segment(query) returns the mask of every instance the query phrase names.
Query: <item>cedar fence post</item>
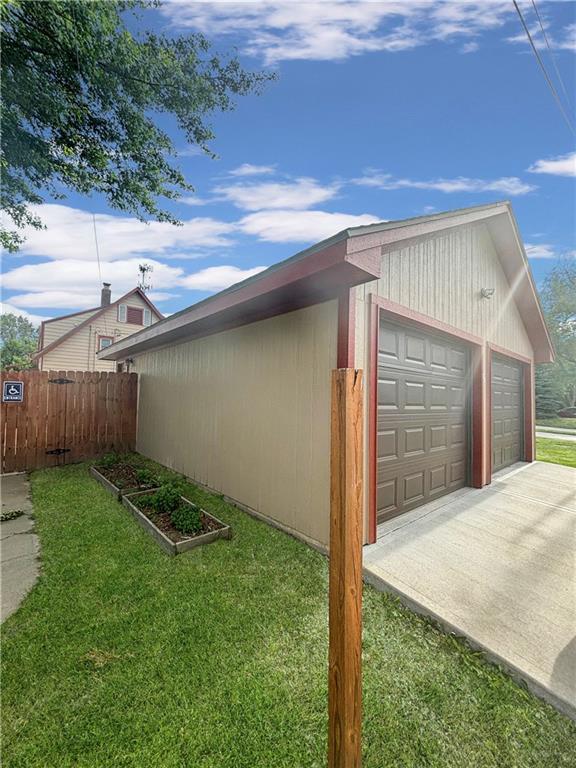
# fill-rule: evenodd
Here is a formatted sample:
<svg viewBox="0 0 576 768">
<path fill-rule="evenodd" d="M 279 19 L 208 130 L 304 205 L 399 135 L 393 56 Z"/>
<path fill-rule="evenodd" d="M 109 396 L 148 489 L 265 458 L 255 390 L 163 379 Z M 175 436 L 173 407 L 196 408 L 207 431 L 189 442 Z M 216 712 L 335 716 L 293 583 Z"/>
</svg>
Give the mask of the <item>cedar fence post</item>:
<svg viewBox="0 0 576 768">
<path fill-rule="evenodd" d="M 329 701 L 328 768 L 361 768 L 361 729 L 362 569 L 363 461 L 363 400 L 362 371 L 347 368 L 332 371 L 331 440 L 331 487 L 329 588 Z"/>
</svg>

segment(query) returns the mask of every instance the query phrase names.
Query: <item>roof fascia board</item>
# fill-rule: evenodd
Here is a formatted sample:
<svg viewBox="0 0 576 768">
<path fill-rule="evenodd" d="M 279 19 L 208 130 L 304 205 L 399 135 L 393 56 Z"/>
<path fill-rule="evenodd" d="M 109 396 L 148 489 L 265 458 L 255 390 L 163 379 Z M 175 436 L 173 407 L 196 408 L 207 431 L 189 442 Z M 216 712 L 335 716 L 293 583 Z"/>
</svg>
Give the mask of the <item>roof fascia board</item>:
<svg viewBox="0 0 576 768">
<path fill-rule="evenodd" d="M 188 330 L 191 339 L 196 334 L 193 326 L 202 324 L 204 336 L 225 326 L 245 324 L 247 316 L 250 322 L 334 297 L 344 288 L 372 280 L 380 276 L 380 263 L 371 255 L 347 254 L 346 240 L 339 236 L 331 239 L 327 247 L 310 251 L 296 259 L 290 259 L 256 276 L 214 296 L 110 346 L 97 355 L 100 359 L 114 360 L 141 350 L 163 345 L 169 337 L 178 338 Z"/>
</svg>

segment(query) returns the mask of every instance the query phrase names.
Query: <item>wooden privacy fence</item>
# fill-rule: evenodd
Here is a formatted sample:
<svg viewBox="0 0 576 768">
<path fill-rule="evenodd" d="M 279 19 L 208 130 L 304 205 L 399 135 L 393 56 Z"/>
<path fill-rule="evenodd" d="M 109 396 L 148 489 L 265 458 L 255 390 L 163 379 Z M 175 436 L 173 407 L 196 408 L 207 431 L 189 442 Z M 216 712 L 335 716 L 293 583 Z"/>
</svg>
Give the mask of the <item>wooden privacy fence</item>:
<svg viewBox="0 0 576 768">
<path fill-rule="evenodd" d="M 0 413 L 1 455 L 2 472 L 20 471 L 60 465 L 85 460 L 113 450 L 122 451 L 133 450 L 135 445 L 137 406 L 137 375 L 128 373 L 75 371 L 43 371 L 32 370 L 19 372 L 1 372 L 2 400 Z M 23 383 L 22 401 L 5 401 L 5 397 L 19 397 L 20 388 L 7 382 Z"/>
</svg>

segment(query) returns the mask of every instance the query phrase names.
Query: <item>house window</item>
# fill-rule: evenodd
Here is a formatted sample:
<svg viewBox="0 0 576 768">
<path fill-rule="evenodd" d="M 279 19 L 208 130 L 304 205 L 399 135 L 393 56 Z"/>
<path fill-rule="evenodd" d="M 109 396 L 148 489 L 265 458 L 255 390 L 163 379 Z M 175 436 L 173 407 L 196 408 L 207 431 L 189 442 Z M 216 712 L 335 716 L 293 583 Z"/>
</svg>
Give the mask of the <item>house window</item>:
<svg viewBox="0 0 576 768">
<path fill-rule="evenodd" d="M 109 336 L 105 336 L 99 335 L 98 340 L 97 350 L 98 352 L 110 346 L 114 343 L 114 337 Z"/>
<path fill-rule="evenodd" d="M 126 322 L 130 324 L 139 325 L 143 325 L 143 309 L 141 308 L 128 306 L 126 316 Z"/>
</svg>

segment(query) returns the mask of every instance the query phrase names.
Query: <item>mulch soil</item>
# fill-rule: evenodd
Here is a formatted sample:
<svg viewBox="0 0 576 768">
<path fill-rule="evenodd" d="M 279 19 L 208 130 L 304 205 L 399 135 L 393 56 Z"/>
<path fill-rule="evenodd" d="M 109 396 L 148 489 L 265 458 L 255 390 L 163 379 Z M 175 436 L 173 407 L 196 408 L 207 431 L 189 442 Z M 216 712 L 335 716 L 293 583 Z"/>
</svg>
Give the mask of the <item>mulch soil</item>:
<svg viewBox="0 0 576 768">
<path fill-rule="evenodd" d="M 218 530 L 223 527 L 212 518 L 202 512 L 201 515 L 202 529 L 196 533 L 186 534 L 179 531 L 172 525 L 171 518 L 171 513 L 159 513 L 151 506 L 149 502 L 152 492 L 149 494 L 144 494 L 130 498 L 131 503 L 135 506 L 169 538 L 175 543 L 186 540 L 192 539 L 212 531 Z M 181 506 L 185 506 L 184 501 Z"/>
<path fill-rule="evenodd" d="M 140 485 L 136 474 L 137 468 L 129 464 L 119 463 L 111 467 L 105 467 L 96 465 L 96 469 L 108 480 L 120 489 L 135 488 L 135 489 L 144 490 L 151 487 L 150 485 Z"/>
</svg>

